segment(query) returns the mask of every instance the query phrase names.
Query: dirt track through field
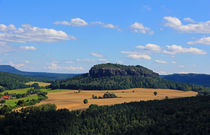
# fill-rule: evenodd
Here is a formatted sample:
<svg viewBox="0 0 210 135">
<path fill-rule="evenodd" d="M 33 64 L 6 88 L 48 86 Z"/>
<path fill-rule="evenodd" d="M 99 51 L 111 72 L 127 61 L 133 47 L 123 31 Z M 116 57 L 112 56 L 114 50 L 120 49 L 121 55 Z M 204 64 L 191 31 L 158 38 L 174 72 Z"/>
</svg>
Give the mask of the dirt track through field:
<svg viewBox="0 0 210 135">
<path fill-rule="evenodd" d="M 167 96 L 169 97 L 167 98 L 187 97 L 196 96 L 198 92 L 188 91 L 184 92 L 184 91 L 165 89 L 153 89 L 137 88 L 133 88 L 135 89 L 121 90 L 109 90 L 109 92 L 114 93 L 121 98 L 117 98 L 97 99 L 92 99 L 92 95 L 99 96 L 103 96 L 103 94 L 108 91 L 107 90 L 99 91 L 93 91 L 81 90 L 80 93 L 75 93 L 78 91 L 74 90 L 71 90 L 67 91 L 50 93 L 47 95 L 48 99 L 43 101 L 37 105 L 39 105 L 48 103 L 52 103 L 56 105 L 58 109 L 62 108 L 66 108 L 70 110 L 73 110 L 84 109 L 88 108 L 90 104 L 107 105 L 120 104 L 120 103 L 137 101 L 144 100 L 144 101 L 157 99 L 159 100 L 163 99 Z M 83 101 L 84 99 L 88 99 L 88 104 L 84 104 Z M 155 96 L 153 91 L 157 91 L 158 94 Z"/>
</svg>

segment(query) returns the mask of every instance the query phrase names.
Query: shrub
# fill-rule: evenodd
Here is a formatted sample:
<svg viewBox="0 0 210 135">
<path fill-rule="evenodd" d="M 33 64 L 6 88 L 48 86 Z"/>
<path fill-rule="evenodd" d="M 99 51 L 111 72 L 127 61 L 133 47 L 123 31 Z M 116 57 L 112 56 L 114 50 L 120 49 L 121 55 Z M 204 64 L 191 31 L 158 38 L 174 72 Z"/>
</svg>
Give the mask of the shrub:
<svg viewBox="0 0 210 135">
<path fill-rule="evenodd" d="M 87 104 L 88 103 L 88 99 L 84 99 L 83 102 L 85 104 Z"/>
<path fill-rule="evenodd" d="M 155 90 L 153 94 L 156 96 L 158 94 Z"/>
</svg>

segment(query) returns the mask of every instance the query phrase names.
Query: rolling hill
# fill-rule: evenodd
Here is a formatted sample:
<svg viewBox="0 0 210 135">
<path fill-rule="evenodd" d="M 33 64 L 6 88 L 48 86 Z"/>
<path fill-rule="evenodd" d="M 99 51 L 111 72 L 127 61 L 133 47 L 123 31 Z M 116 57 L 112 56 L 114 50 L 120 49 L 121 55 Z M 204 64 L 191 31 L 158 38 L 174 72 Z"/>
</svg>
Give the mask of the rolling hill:
<svg viewBox="0 0 210 135">
<path fill-rule="evenodd" d="M 26 85 L 25 84 L 26 82 L 35 80 L 34 78 L 20 75 L 10 73 L 4 72 L 0 72 L 0 86 L 5 88 L 6 89 L 16 89 L 29 87 Z"/>
<path fill-rule="evenodd" d="M 190 73 L 188 74 L 178 74 L 164 75 L 160 76 L 163 77 L 165 79 L 177 82 L 185 83 L 194 84 L 200 85 L 208 87 L 210 87 L 210 75 L 204 74 L 196 74 Z"/>
<path fill-rule="evenodd" d="M 185 90 L 185 91 L 189 90 L 198 91 L 209 91 L 209 88 L 206 88 L 202 86 L 194 85 L 187 84 L 170 81 L 167 80 L 162 78 L 156 73 L 151 70 L 139 65 L 135 66 L 128 66 L 124 65 L 107 63 L 108 64 L 101 64 L 93 66 L 89 71 L 89 73 L 84 74 L 68 79 L 53 82 L 50 86 L 52 89 L 56 89 L 60 88 L 65 89 L 74 89 L 95 90 L 114 90 L 119 89 L 140 88 L 151 88 L 172 89 Z"/>
<path fill-rule="evenodd" d="M 73 78 L 71 77 L 75 76 L 79 74 L 71 74 L 55 73 L 39 72 L 29 72 L 21 71 L 9 65 L 0 65 L 0 72 L 6 72 L 15 74 L 20 75 L 26 76 L 33 77 L 45 80 L 53 80 L 62 79 Z"/>
</svg>

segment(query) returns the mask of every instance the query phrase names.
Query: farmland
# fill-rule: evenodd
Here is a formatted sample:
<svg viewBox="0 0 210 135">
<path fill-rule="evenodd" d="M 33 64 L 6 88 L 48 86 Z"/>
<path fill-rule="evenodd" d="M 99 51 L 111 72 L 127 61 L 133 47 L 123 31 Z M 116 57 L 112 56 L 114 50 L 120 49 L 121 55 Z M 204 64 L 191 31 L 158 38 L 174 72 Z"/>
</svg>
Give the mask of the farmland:
<svg viewBox="0 0 210 135">
<path fill-rule="evenodd" d="M 92 91 L 82 90 L 79 92 L 76 90 L 61 90 L 61 92 L 58 91 L 60 90 L 55 90 L 55 93 L 53 89 L 52 92 L 48 93 L 48 99 L 41 101 L 38 105 L 49 103 L 51 103 L 56 104 L 57 108 L 66 108 L 70 110 L 84 109 L 88 108 L 90 104 L 105 105 L 109 105 L 118 104 L 126 102 L 140 101 L 155 100 L 159 100 L 167 98 L 165 97 L 172 98 L 185 97 L 196 96 L 198 92 L 188 91 L 184 91 L 165 89 L 153 89 L 137 88 L 133 88 L 135 89 L 119 90 L 109 90 L 110 93 L 115 93 L 118 97 L 119 98 L 99 99 L 92 99 L 92 95 L 99 96 L 103 96 L 103 94 L 108 91 L 103 90 L 97 91 Z M 84 99 L 88 99 L 88 104 L 84 104 L 83 101 Z M 157 93 L 156 97 L 154 94 L 154 91 L 158 92 Z"/>
</svg>

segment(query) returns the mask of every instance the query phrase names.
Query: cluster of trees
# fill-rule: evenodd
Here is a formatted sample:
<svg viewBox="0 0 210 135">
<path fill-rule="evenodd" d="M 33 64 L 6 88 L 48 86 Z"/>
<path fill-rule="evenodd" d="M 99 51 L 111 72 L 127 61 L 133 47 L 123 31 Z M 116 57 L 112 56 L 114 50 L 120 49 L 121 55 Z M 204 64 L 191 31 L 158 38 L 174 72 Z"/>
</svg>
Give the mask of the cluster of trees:
<svg viewBox="0 0 210 135">
<path fill-rule="evenodd" d="M 103 77 L 99 77 L 95 78 L 95 77 L 88 76 L 88 74 L 82 74 L 84 75 L 74 77 L 70 79 L 58 81 L 53 82 L 49 87 L 53 89 L 61 89 L 59 88 L 66 89 L 75 89 L 94 90 L 109 90 L 120 89 L 139 88 L 155 88 L 170 89 L 174 89 L 188 91 L 188 90 L 199 91 L 210 91 L 210 88 L 205 87 L 197 85 L 180 83 L 166 80 L 159 77 L 152 77 L 132 76 L 119 76 Z"/>
<path fill-rule="evenodd" d="M 98 96 L 92 95 L 93 100 L 94 99 L 98 99 L 109 98 L 117 98 L 117 96 L 113 93 L 105 92 L 107 93 L 103 93 L 105 94 L 101 97 L 101 96 L 96 97 Z"/>
<path fill-rule="evenodd" d="M 0 86 L 4 87 L 4 91 L 6 89 L 14 89 L 25 88 L 29 86 L 25 85 L 25 83 L 33 79 L 29 77 L 26 77 L 19 75 L 8 73 L 4 72 L 0 72 Z"/>
<path fill-rule="evenodd" d="M 210 130 L 210 115 L 210 96 L 197 96 L 197 97 L 183 98 L 162 100 L 158 100 L 143 102 L 145 101 L 121 104 L 119 105 L 107 106 L 103 106 L 91 105 L 87 110 L 83 111 L 70 111 L 66 109 L 62 109 L 56 110 L 55 105 L 43 105 L 39 107 L 35 107 L 25 108 L 18 112 L 12 112 L 4 115 L 6 116 L 0 119 L 0 134 L 9 135 L 13 134 L 28 135 L 35 135 L 39 134 L 52 135 L 85 135 L 89 134 L 112 135 L 130 135 L 128 134 L 137 135 L 139 134 L 144 135 L 155 135 L 168 134 L 172 135 L 185 134 L 197 134 L 208 135 Z"/>
</svg>

